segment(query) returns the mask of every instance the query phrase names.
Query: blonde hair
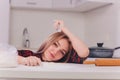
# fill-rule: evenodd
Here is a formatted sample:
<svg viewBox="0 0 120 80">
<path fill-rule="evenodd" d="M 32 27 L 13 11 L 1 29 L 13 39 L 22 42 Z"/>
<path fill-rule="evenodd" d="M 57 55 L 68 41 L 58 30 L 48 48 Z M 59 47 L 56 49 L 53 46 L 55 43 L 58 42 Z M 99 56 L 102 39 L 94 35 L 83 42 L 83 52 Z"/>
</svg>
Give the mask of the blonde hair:
<svg viewBox="0 0 120 80">
<path fill-rule="evenodd" d="M 61 59 L 57 61 L 54 62 L 67 62 L 69 59 L 71 50 L 72 50 L 71 42 L 68 37 L 69 36 L 67 36 L 62 32 L 57 32 L 53 34 L 48 37 L 46 41 L 45 39 L 45 41 L 40 47 L 37 52 L 38 53 L 44 53 L 45 50 L 51 45 L 59 40 L 64 38 L 65 39 L 68 41 L 69 45 L 69 50 L 67 54 Z"/>
</svg>

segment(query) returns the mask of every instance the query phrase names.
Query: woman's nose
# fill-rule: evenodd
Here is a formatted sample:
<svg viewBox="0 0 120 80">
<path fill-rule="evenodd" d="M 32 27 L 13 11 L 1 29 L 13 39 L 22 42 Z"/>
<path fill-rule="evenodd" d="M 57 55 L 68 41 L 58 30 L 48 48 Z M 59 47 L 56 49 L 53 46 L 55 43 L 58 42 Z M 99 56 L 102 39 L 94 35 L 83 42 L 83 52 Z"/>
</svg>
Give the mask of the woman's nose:
<svg viewBox="0 0 120 80">
<path fill-rule="evenodd" d="M 58 53 L 60 49 L 59 48 L 55 48 L 54 50 L 54 54 L 57 54 Z"/>
</svg>

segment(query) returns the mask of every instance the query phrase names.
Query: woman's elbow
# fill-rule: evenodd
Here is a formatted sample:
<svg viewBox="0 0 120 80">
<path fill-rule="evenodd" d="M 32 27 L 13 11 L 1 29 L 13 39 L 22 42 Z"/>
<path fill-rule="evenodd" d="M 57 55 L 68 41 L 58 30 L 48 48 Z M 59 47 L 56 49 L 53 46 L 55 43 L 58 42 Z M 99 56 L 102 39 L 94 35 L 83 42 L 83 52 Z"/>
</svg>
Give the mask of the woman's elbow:
<svg viewBox="0 0 120 80">
<path fill-rule="evenodd" d="M 80 53 L 82 54 L 78 54 L 79 56 L 85 58 L 83 57 L 88 57 L 89 53 L 89 49 L 88 48 L 84 50 Z"/>
<path fill-rule="evenodd" d="M 88 57 L 89 53 L 89 49 L 88 48 L 85 52 L 86 56 L 85 54 L 85 57 Z"/>
</svg>

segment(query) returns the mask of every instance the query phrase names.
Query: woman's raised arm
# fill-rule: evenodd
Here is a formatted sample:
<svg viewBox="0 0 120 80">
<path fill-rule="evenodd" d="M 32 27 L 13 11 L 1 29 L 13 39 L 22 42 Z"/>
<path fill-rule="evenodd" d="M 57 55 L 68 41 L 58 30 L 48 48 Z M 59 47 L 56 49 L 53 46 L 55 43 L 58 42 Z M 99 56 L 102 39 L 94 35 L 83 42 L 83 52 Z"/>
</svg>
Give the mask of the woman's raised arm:
<svg viewBox="0 0 120 80">
<path fill-rule="evenodd" d="M 80 57 L 87 57 L 89 54 L 89 49 L 88 48 L 82 40 L 73 34 L 68 30 L 64 24 L 65 23 L 61 20 L 56 20 L 54 24 L 55 28 L 59 30 L 60 31 L 61 31 L 68 36 L 71 42 L 74 49 Z"/>
</svg>

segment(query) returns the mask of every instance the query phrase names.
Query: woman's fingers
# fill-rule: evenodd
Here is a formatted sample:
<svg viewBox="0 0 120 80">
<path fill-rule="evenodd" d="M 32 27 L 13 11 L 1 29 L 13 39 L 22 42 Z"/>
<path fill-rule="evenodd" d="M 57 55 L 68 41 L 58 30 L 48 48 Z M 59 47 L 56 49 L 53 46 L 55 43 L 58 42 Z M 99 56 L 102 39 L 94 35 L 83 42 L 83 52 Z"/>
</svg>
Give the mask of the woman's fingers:
<svg viewBox="0 0 120 80">
<path fill-rule="evenodd" d="M 28 58 L 24 58 L 23 62 L 24 60 L 23 64 L 27 66 L 29 66 L 29 63 Z"/>
<path fill-rule="evenodd" d="M 30 57 L 28 63 L 29 61 L 29 66 L 34 66 L 35 63 L 36 65 L 36 62 L 33 57 Z"/>
<path fill-rule="evenodd" d="M 54 22 L 54 26 L 57 31 L 60 32 L 61 32 L 62 29 L 60 29 L 64 26 L 64 22 L 61 20 L 55 20 Z"/>
<path fill-rule="evenodd" d="M 35 58 L 37 64 L 35 65 L 40 65 L 41 61 L 39 58 L 35 57 Z"/>
<path fill-rule="evenodd" d="M 57 20 L 54 22 L 54 26 L 63 26 L 64 24 L 65 23 L 61 20 Z"/>
<path fill-rule="evenodd" d="M 40 59 L 34 56 L 30 56 L 30 57 L 25 58 L 24 65 L 31 66 L 35 66 L 40 65 L 41 61 Z"/>
<path fill-rule="evenodd" d="M 31 57 L 30 61 L 30 65 L 33 66 L 40 65 L 41 61 L 40 59 L 34 56 L 32 57 Z"/>
<path fill-rule="evenodd" d="M 29 62 L 27 58 L 24 58 L 24 60 L 23 64 L 28 66 L 29 64 Z"/>
</svg>

